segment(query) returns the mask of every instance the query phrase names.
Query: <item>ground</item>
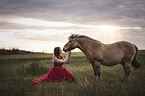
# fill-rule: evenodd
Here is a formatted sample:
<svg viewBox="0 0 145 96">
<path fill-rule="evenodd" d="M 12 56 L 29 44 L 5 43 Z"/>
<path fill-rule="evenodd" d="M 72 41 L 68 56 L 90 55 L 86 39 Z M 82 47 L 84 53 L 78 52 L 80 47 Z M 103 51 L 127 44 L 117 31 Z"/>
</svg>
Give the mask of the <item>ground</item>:
<svg viewBox="0 0 145 96">
<path fill-rule="evenodd" d="M 131 73 L 129 78 L 128 79 L 124 79 L 124 72 L 122 66 L 119 64 L 115 66 L 111 67 L 105 66 L 101 66 L 102 77 L 102 81 L 97 81 L 95 80 L 95 76 L 91 65 L 87 60 L 87 59 L 83 53 L 79 52 L 74 52 L 71 54 L 70 63 L 68 64 L 63 65 L 72 72 L 75 78 L 75 82 L 71 82 L 53 83 L 41 83 L 41 82 L 33 86 L 31 84 L 31 80 L 38 78 L 46 74 L 53 65 L 51 59 L 53 54 L 35 54 L 13 55 L 6 55 L 0 56 L 0 96 L 143 96 L 145 93 L 145 51 L 139 51 L 138 56 L 139 61 L 141 62 L 141 67 L 135 71 L 132 67 L 131 69 Z M 63 54 L 64 57 L 67 54 Z"/>
</svg>

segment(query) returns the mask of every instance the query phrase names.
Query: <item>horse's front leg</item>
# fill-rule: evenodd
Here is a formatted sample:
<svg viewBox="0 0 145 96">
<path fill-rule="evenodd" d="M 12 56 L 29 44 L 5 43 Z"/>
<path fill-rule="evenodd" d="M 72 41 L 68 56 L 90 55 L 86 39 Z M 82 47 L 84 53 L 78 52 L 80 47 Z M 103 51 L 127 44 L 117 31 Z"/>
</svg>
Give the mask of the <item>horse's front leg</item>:
<svg viewBox="0 0 145 96">
<path fill-rule="evenodd" d="M 94 71 L 95 76 L 97 77 L 97 71 L 94 63 L 90 63 L 92 64 L 92 67 Z"/>
<path fill-rule="evenodd" d="M 96 62 L 98 61 L 94 62 L 95 67 L 97 76 L 96 75 L 96 80 L 102 80 L 102 78 L 100 70 L 100 62 Z"/>
</svg>

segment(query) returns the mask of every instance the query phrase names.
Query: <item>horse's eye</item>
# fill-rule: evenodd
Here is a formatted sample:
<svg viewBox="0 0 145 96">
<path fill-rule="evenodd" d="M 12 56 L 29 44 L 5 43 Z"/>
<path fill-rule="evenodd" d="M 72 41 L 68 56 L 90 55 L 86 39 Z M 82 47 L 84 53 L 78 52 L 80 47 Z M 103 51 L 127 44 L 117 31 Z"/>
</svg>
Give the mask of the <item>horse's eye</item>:
<svg viewBox="0 0 145 96">
<path fill-rule="evenodd" d="M 71 40 L 68 42 L 73 42 Z"/>
</svg>

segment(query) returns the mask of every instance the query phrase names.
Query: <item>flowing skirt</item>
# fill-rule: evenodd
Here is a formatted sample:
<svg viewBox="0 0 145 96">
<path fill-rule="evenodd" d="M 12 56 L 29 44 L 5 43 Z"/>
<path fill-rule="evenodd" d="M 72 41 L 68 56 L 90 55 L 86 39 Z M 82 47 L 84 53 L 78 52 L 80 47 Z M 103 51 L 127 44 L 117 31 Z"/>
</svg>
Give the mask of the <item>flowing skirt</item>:
<svg viewBox="0 0 145 96">
<path fill-rule="evenodd" d="M 74 80 L 74 76 L 73 76 L 72 72 L 65 68 L 64 67 L 60 68 L 56 67 L 52 67 L 47 74 L 40 78 L 32 80 L 32 85 L 37 83 L 40 82 L 61 82 L 66 80 L 69 81 L 73 81 Z"/>
</svg>

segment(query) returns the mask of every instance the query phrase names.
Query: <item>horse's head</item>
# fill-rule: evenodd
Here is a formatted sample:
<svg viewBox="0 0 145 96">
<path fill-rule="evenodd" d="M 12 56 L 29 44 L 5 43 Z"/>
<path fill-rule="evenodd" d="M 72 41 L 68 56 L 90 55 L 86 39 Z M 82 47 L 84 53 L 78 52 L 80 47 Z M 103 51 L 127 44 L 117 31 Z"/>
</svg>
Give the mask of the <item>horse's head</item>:
<svg viewBox="0 0 145 96">
<path fill-rule="evenodd" d="M 72 34 L 69 38 L 69 40 L 65 45 L 63 49 L 63 51 L 67 52 L 68 51 L 72 50 L 76 48 L 78 48 L 77 36 L 79 35 L 76 35 Z"/>
</svg>

